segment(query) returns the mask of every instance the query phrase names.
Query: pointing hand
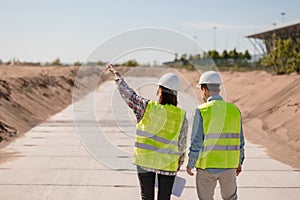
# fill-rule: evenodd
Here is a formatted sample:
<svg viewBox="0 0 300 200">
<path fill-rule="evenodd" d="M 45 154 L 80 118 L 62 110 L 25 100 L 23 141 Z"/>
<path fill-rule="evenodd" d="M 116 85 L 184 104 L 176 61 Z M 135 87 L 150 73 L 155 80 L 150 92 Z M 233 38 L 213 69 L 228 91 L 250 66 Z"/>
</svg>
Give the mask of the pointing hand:
<svg viewBox="0 0 300 200">
<path fill-rule="evenodd" d="M 110 63 L 106 65 L 106 71 L 107 69 L 115 75 L 115 78 L 120 78 L 121 76 L 119 72 L 114 69 L 112 63 L 111 65 Z"/>
</svg>

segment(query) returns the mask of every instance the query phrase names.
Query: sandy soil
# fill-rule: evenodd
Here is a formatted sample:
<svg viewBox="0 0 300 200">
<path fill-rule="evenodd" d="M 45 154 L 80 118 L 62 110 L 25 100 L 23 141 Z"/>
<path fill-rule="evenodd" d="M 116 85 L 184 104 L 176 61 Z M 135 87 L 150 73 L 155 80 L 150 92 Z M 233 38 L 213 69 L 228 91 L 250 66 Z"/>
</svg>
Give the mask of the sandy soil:
<svg viewBox="0 0 300 200">
<path fill-rule="evenodd" d="M 299 122 L 300 116 L 300 75 L 292 75 L 274 76 L 268 73 L 264 72 L 231 73 L 227 72 L 222 74 L 225 81 L 226 91 L 228 100 L 238 105 L 242 113 L 244 125 L 244 130 L 246 138 L 252 142 L 266 147 L 268 152 L 271 157 L 295 167 L 300 168 L 300 126 Z"/>
<path fill-rule="evenodd" d="M 242 113 L 244 127 L 244 131 L 246 139 L 252 142 L 266 147 L 270 156 L 278 160 L 300 169 L 300 127 L 299 123 L 300 115 L 300 75 L 289 75 L 277 76 L 261 71 L 254 71 L 252 72 L 222 72 L 222 77 L 224 81 L 224 91 L 227 101 L 235 103 L 240 109 Z M 34 126 L 45 120 L 50 116 L 60 111 L 72 102 L 72 91 L 78 67 L 35 67 L 13 66 L 0 66 L 0 147 L 4 146 L 15 138 L 20 136 Z M 179 73 L 185 76 L 186 79 L 190 81 L 199 100 L 201 99 L 200 91 L 194 88 L 199 78 L 199 73 L 180 69 Z M 101 71 L 87 73 L 89 76 L 97 76 Z M 102 80 L 111 79 L 107 72 Z M 123 73 L 129 69 L 118 68 Z"/>
<path fill-rule="evenodd" d="M 44 67 L 18 66 L 8 66 L 0 65 L 0 147 L 4 147 L 8 142 L 21 135 L 33 127 L 44 121 L 52 115 L 60 111 L 72 102 L 72 92 L 77 72 L 79 68 L 77 67 L 60 67 L 62 66 Z M 97 76 L 97 72 L 90 72 L 89 77 Z M 87 94 L 84 89 L 81 95 Z"/>
<path fill-rule="evenodd" d="M 50 115 L 59 111 L 71 102 L 71 93 L 74 82 L 72 78 L 76 72 L 76 68 L 67 68 L 51 67 L 47 68 L 39 67 L 9 66 L 0 66 L 0 78 L 1 76 L 0 85 L 0 143 L 3 147 L 7 142 L 20 135 L 49 117 Z"/>
</svg>

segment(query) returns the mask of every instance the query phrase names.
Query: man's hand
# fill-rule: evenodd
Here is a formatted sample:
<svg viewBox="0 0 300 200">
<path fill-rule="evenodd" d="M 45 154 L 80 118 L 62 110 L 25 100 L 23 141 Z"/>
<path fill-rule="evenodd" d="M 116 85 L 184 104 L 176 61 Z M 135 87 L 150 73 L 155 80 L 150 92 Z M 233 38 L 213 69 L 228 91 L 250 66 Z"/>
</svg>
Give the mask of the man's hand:
<svg viewBox="0 0 300 200">
<path fill-rule="evenodd" d="M 236 176 L 238 176 L 242 171 L 242 166 L 240 164 L 236 170 Z"/>
<path fill-rule="evenodd" d="M 186 168 L 186 172 L 191 176 L 195 175 L 194 174 L 192 171 L 192 169 L 187 166 Z"/>
</svg>

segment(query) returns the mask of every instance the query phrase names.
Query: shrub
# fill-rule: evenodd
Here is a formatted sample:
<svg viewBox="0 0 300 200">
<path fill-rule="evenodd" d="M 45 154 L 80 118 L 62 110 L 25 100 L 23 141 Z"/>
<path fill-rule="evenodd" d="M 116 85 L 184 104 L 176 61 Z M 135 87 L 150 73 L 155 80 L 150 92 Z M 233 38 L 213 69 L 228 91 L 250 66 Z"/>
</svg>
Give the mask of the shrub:
<svg viewBox="0 0 300 200">
<path fill-rule="evenodd" d="M 58 58 L 56 58 L 52 63 L 51 61 L 50 65 L 61 65 L 60 59 Z"/>
<path fill-rule="evenodd" d="M 81 66 L 81 62 L 80 61 L 76 61 L 74 64 L 74 66 Z"/>
<path fill-rule="evenodd" d="M 272 48 L 269 53 L 265 55 L 261 62 L 262 66 L 267 67 L 271 67 L 274 73 L 279 74 L 287 74 L 295 72 L 299 73 L 300 69 L 300 54 L 295 44 L 292 43 L 291 39 L 279 39 L 275 37 L 277 36 L 273 36 L 273 43 Z"/>
<path fill-rule="evenodd" d="M 129 60 L 125 62 L 121 65 L 131 67 L 135 67 L 139 65 L 137 61 L 135 60 Z"/>
</svg>

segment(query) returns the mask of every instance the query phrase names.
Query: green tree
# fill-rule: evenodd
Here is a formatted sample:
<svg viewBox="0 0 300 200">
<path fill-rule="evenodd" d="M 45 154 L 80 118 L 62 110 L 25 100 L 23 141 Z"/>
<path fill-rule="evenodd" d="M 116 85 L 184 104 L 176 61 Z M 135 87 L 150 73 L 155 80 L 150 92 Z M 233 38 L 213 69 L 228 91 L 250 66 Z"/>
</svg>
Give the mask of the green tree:
<svg viewBox="0 0 300 200">
<path fill-rule="evenodd" d="M 81 62 L 80 61 L 76 61 L 74 64 L 74 66 L 81 66 Z"/>
<path fill-rule="evenodd" d="M 52 63 L 51 61 L 50 65 L 61 65 L 60 59 L 58 58 L 56 58 Z"/>
<path fill-rule="evenodd" d="M 184 58 L 182 59 L 187 59 L 187 54 L 183 54 L 181 57 L 181 59 Z"/>
<path fill-rule="evenodd" d="M 100 66 L 105 65 L 104 62 L 103 62 L 100 60 L 95 64 Z"/>
<path fill-rule="evenodd" d="M 209 58 L 210 57 L 208 53 L 209 52 L 204 52 L 202 58 L 205 59 Z"/>
<path fill-rule="evenodd" d="M 3 63 L 1 59 L 0 60 L 0 65 L 4 64 Z"/>
<path fill-rule="evenodd" d="M 244 56 L 242 52 L 237 52 L 237 59 L 243 60 L 244 58 Z"/>
<path fill-rule="evenodd" d="M 197 54 L 193 56 L 193 59 L 196 60 L 200 60 L 201 59 L 201 55 L 199 54 Z"/>
<path fill-rule="evenodd" d="M 235 48 L 229 52 L 229 57 L 235 59 L 236 59 L 240 56 L 238 56 L 238 51 L 237 53 L 236 48 Z"/>
<path fill-rule="evenodd" d="M 123 63 L 122 65 L 124 66 L 135 67 L 139 65 L 137 61 L 133 59 L 134 60 L 129 60 Z"/>
<path fill-rule="evenodd" d="M 220 57 L 219 53 L 215 50 L 210 51 L 208 52 L 209 56 L 213 59 L 219 59 Z"/>
<path fill-rule="evenodd" d="M 227 51 L 225 50 L 224 50 L 221 55 L 221 58 L 224 59 L 228 59 L 229 57 L 229 55 Z"/>
<path fill-rule="evenodd" d="M 7 65 L 10 65 L 11 64 L 11 60 L 8 61 L 3 64 Z"/>
<path fill-rule="evenodd" d="M 248 50 L 247 49 L 244 53 L 243 58 L 249 60 L 251 59 L 251 56 Z"/>
<path fill-rule="evenodd" d="M 272 67 L 273 71 L 277 74 L 285 74 L 295 72 L 299 73 L 300 58 L 299 51 L 298 51 L 296 46 L 292 43 L 291 39 L 277 39 L 276 36 L 273 36 L 273 43 L 272 48 L 268 54 L 266 54 L 262 60 L 262 66 L 267 67 Z"/>
<path fill-rule="evenodd" d="M 193 60 L 200 60 L 201 59 L 201 55 L 200 54 L 196 54 L 194 55 L 190 54 L 189 57 L 188 61 L 189 59 L 190 61 Z"/>
</svg>

